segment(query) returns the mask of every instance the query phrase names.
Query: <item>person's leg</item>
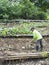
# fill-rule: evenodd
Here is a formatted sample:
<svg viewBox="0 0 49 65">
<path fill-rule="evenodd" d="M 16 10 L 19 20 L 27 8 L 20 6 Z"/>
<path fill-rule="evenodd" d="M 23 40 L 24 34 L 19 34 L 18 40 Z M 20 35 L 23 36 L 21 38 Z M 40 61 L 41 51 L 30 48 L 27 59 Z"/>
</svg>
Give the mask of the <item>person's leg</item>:
<svg viewBox="0 0 49 65">
<path fill-rule="evenodd" d="M 40 51 L 44 50 L 43 49 L 42 39 L 40 39 Z"/>
<path fill-rule="evenodd" d="M 36 51 L 39 51 L 39 48 L 40 42 L 41 41 L 37 40 L 36 45 Z"/>
</svg>

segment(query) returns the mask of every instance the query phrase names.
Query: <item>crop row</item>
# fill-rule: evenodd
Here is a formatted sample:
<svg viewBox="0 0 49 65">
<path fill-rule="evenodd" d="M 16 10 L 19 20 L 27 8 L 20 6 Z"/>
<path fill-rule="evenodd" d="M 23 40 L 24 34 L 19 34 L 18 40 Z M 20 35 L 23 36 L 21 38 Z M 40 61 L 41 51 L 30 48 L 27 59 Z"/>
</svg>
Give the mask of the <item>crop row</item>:
<svg viewBox="0 0 49 65">
<path fill-rule="evenodd" d="M 15 36 L 17 34 L 28 34 L 33 33 L 29 30 L 31 29 L 25 28 L 21 27 L 23 28 L 17 27 L 13 27 L 11 28 L 0 28 L 0 36 L 7 36 L 5 35 L 9 36 L 10 35 Z"/>
</svg>

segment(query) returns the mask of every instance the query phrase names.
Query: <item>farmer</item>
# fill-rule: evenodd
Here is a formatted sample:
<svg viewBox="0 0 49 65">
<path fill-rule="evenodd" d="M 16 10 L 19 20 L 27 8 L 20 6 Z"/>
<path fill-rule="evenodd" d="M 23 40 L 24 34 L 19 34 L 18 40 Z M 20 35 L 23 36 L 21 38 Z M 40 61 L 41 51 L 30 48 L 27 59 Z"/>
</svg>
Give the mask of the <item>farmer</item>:
<svg viewBox="0 0 49 65">
<path fill-rule="evenodd" d="M 32 26 L 31 30 L 33 33 L 33 38 L 36 42 L 36 50 L 38 51 L 42 51 L 43 50 L 42 39 L 42 35 L 33 27 Z"/>
</svg>

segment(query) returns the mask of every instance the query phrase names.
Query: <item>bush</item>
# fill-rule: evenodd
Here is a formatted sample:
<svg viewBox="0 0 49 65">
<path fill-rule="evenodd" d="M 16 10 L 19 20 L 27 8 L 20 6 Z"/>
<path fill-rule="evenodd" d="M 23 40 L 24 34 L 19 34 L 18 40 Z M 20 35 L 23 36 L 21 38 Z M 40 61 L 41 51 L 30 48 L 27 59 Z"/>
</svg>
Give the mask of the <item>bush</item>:
<svg viewBox="0 0 49 65">
<path fill-rule="evenodd" d="M 0 0 L 0 19 L 17 19 L 21 18 L 26 19 L 45 19 L 46 18 L 45 11 L 43 14 L 40 7 L 35 6 L 35 3 L 33 3 L 29 0 L 19 0 L 22 2 L 17 3 L 19 2 L 13 2 L 9 0 Z"/>
</svg>

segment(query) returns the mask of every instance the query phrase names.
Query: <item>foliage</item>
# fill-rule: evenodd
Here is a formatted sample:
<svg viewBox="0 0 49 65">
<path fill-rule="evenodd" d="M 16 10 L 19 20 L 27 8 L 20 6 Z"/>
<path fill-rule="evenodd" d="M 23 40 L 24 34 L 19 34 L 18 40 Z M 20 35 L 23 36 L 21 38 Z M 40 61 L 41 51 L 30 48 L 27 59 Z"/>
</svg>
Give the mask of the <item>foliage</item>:
<svg viewBox="0 0 49 65">
<path fill-rule="evenodd" d="M 16 23 L 16 26 L 11 27 L 7 28 L 3 26 L 4 27 L 0 28 L 0 36 L 7 36 L 5 35 L 9 36 L 12 35 L 10 36 L 14 36 L 18 34 L 32 34 L 31 30 L 30 32 L 31 27 L 35 27 L 37 30 L 41 32 L 41 34 L 49 34 L 48 30 L 49 32 L 49 21 L 47 22 L 43 22 L 45 21 L 41 22 L 37 22 L 39 23 L 33 22 L 28 22 L 24 23 L 26 22 L 20 22 L 22 23 L 17 25 Z M 46 26 L 46 28 L 39 28 L 39 25 L 41 27 Z"/>
<path fill-rule="evenodd" d="M 15 36 L 17 34 L 27 34 L 31 33 L 29 29 L 28 28 L 24 28 L 23 26 L 23 28 L 21 27 L 17 28 L 19 27 L 15 27 L 13 28 L 4 28 L 1 30 L 0 31 L 0 36 L 7 36 L 5 35 L 9 36 L 10 35 Z"/>
<path fill-rule="evenodd" d="M 3 18 L 9 19 L 7 18 L 11 19 L 14 18 L 18 18 L 21 14 L 21 10 L 20 5 L 17 5 L 16 2 L 11 2 L 8 0 L 0 0 L 0 19 L 5 19 Z M 7 4 L 7 2 L 8 2 L 8 3 Z"/>
<path fill-rule="evenodd" d="M 30 0 L 30 1 L 35 3 L 35 5 L 39 7 L 43 10 L 45 11 L 48 7 L 49 9 L 49 0 Z"/>
<path fill-rule="evenodd" d="M 0 31 L 0 36 L 6 36 L 8 32 L 8 29 L 6 28 L 2 28 Z"/>
<path fill-rule="evenodd" d="M 49 0 L 0 0 L 0 19 L 18 19 L 16 18 L 20 19 L 18 18 L 31 19 L 47 19 L 45 12 L 46 14 L 47 12 L 48 7 L 49 9 Z M 49 16 L 49 15 L 48 14 L 48 16 Z"/>
<path fill-rule="evenodd" d="M 44 57 L 48 57 L 48 52 L 43 52 L 40 54 Z"/>
<path fill-rule="evenodd" d="M 46 13 L 48 21 L 49 19 L 49 9 L 47 9 L 47 13 Z"/>
</svg>

